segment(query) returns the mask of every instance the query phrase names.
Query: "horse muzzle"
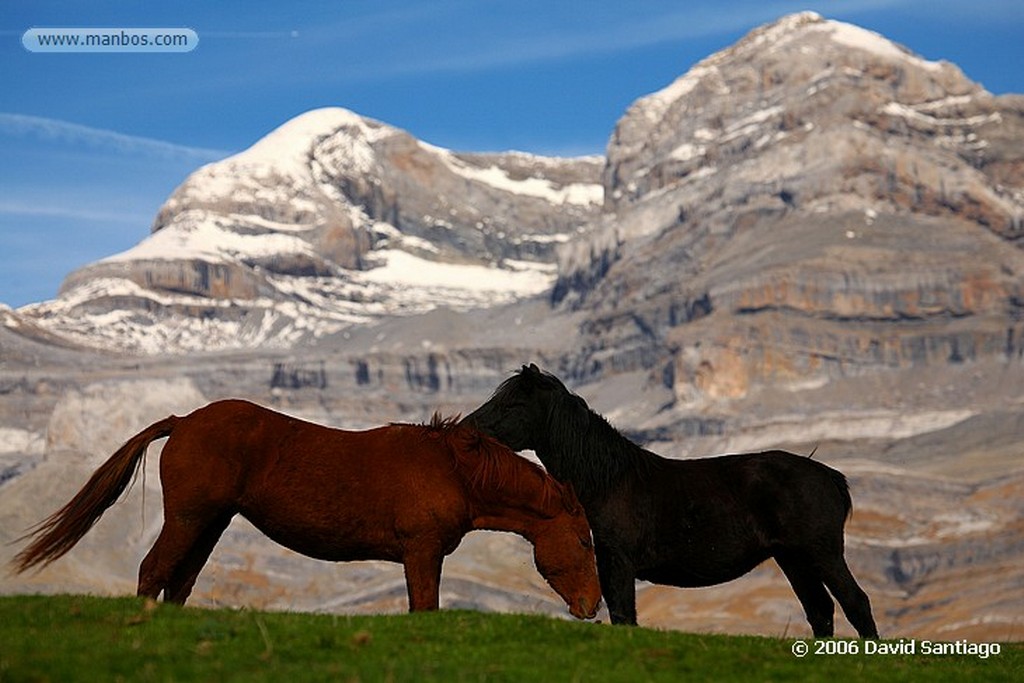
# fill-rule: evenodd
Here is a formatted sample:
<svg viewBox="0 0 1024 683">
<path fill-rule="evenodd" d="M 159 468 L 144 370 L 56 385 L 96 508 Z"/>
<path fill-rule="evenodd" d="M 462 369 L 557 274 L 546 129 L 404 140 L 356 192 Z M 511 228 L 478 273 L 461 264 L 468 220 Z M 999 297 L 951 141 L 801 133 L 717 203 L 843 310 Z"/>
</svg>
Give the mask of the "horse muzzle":
<svg viewBox="0 0 1024 683">
<path fill-rule="evenodd" d="M 571 605 L 569 610 L 571 615 L 578 619 L 585 620 L 593 619 L 596 615 L 600 606 L 600 599 L 589 605 L 586 597 L 580 597 L 577 601 L 575 605 Z"/>
</svg>

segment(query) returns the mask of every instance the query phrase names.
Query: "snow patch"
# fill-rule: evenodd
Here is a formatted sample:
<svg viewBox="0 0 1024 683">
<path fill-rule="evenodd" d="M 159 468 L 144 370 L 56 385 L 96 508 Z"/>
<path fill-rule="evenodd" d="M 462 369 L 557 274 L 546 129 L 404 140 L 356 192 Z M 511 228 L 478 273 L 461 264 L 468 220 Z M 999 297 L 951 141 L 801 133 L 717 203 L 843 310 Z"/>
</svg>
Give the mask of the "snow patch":
<svg viewBox="0 0 1024 683">
<path fill-rule="evenodd" d="M 298 277 L 262 272 L 267 288 L 276 290 L 277 296 L 248 299 L 220 299 L 144 288 L 129 279 L 114 277 L 91 278 L 62 293 L 61 298 L 27 307 L 26 312 L 43 328 L 86 346 L 102 346 L 142 354 L 191 352 L 255 347 L 287 348 L 305 339 L 317 338 L 388 315 L 411 315 L 444 306 L 456 310 L 501 304 L 547 292 L 555 278 L 555 265 L 506 259 L 500 266 L 439 263 L 395 249 L 382 249 L 368 256 L 381 264 L 367 271 L 344 270 L 331 277 Z M 153 303 L 140 308 L 154 313 L 142 313 L 137 306 L 105 312 L 91 312 L 90 303 L 108 298 L 137 299 Z M 220 310 L 223 315 L 197 317 L 176 311 L 183 309 Z M 418 242 L 418 238 L 398 235 L 405 247 Z M 425 252 L 437 248 L 424 241 Z"/>
<path fill-rule="evenodd" d="M 192 200 L 210 201 L 225 197 L 237 201 L 244 196 L 269 205 L 287 201 L 296 210 L 298 198 L 286 191 L 288 184 L 298 182 L 314 187 L 314 171 L 323 165 L 313 154 L 318 143 L 332 135 L 334 144 L 327 154 L 340 166 L 364 174 L 373 170 L 377 162 L 371 143 L 397 133 L 397 129 L 361 116 L 346 109 L 334 107 L 312 110 L 290 120 L 262 138 L 246 150 L 220 161 L 206 165 L 190 176 L 185 186 L 179 191 Z M 310 202 L 308 208 L 315 211 L 315 206 Z M 346 135 L 337 134 L 346 128 Z"/>
<path fill-rule="evenodd" d="M 505 170 L 493 165 L 486 168 L 481 168 L 470 166 L 445 150 L 438 148 L 432 148 L 440 157 L 452 172 L 471 181 L 479 182 L 509 193 L 540 198 L 557 205 L 587 205 L 600 204 L 603 200 L 603 186 L 598 183 L 575 183 L 559 186 L 546 178 L 529 177 L 521 179 L 513 179 Z"/>
<path fill-rule="evenodd" d="M 669 153 L 669 157 L 674 160 L 681 161 L 688 161 L 695 158 L 702 157 L 706 151 L 706 147 L 702 145 L 697 145 L 690 143 L 683 143 L 675 148 Z"/>
<path fill-rule="evenodd" d="M 223 219 L 214 218 L 208 212 L 201 210 L 191 210 L 178 215 L 172 224 L 152 234 L 134 247 L 101 260 L 100 264 L 142 260 L 163 261 L 193 259 L 198 259 L 213 263 L 235 262 L 281 254 L 291 255 L 300 254 L 317 258 L 309 242 L 296 236 L 271 232 L 260 234 L 242 234 L 230 229 Z"/>
<path fill-rule="evenodd" d="M 524 243 L 551 244 L 553 243 L 560 244 L 568 242 L 570 238 L 569 234 L 559 233 L 554 234 L 528 234 L 515 239 L 514 243 L 519 244 Z"/>
<path fill-rule="evenodd" d="M 349 110 L 337 106 L 312 110 L 293 118 L 270 133 L 246 150 L 224 161 L 239 164 L 267 164 L 278 170 L 290 171 L 294 177 L 308 177 L 312 148 L 318 141 L 342 128 L 352 129 L 352 137 L 371 143 L 395 133 L 395 129 L 364 118 Z"/>
<path fill-rule="evenodd" d="M 518 270 L 507 270 L 478 265 L 451 264 L 429 261 L 396 249 L 374 252 L 374 256 L 383 259 L 383 265 L 363 273 L 360 278 L 366 281 L 394 285 L 484 293 L 501 293 L 522 296 L 531 296 L 545 291 L 553 282 L 555 267 L 551 265 L 517 262 Z"/>
<path fill-rule="evenodd" d="M 805 11 L 785 16 L 772 24 L 755 30 L 744 40 L 738 44 L 737 48 L 758 50 L 763 49 L 765 45 L 776 45 L 787 42 L 802 29 L 808 26 L 817 26 L 827 21 L 819 14 L 812 11 Z"/>
<path fill-rule="evenodd" d="M 836 21 L 828 21 L 822 24 L 814 26 L 814 30 L 824 30 L 828 32 L 833 40 L 845 46 L 866 51 L 890 60 L 899 61 L 908 61 L 927 70 L 936 71 L 942 68 L 942 63 L 926 60 L 897 45 L 879 34 L 854 25 Z"/>
<path fill-rule="evenodd" d="M 649 120 L 653 122 L 658 122 L 662 120 L 666 111 L 675 103 L 688 95 L 700 85 L 703 80 L 711 76 L 718 75 L 718 68 L 704 61 L 693 67 L 683 75 L 664 88 L 638 100 L 633 107 L 638 110 Z M 718 87 L 719 94 L 726 94 L 729 90 L 723 86 Z"/>
<path fill-rule="evenodd" d="M 730 124 L 726 129 L 723 135 L 719 138 L 719 142 L 727 142 L 742 137 L 750 136 L 762 131 L 764 123 L 782 114 L 784 110 L 782 106 L 773 106 L 758 110 L 747 116 Z"/>
<path fill-rule="evenodd" d="M 440 250 L 430 241 L 411 235 L 401 235 L 401 241 L 402 245 L 409 248 L 436 254 L 440 253 Z"/>
<path fill-rule="evenodd" d="M 753 31 L 748 38 L 737 45 L 737 49 L 752 50 L 762 50 L 769 44 L 773 50 L 789 43 L 810 32 L 819 32 L 827 34 L 830 40 L 846 48 L 851 48 L 868 52 L 887 60 L 910 63 L 930 71 L 938 71 L 943 67 L 942 63 L 926 60 L 877 33 L 849 23 L 826 19 L 816 12 L 808 11 L 786 16 L 769 26 Z M 799 50 L 805 54 L 811 54 L 811 47 L 804 45 Z"/>
<path fill-rule="evenodd" d="M 892 116 L 896 116 L 932 127 L 951 127 L 978 126 L 990 123 L 1000 123 L 1002 118 L 999 112 L 961 118 L 940 118 L 924 113 L 938 108 L 931 103 L 920 106 L 911 107 L 897 102 L 889 102 L 881 108 L 881 112 Z"/>
</svg>

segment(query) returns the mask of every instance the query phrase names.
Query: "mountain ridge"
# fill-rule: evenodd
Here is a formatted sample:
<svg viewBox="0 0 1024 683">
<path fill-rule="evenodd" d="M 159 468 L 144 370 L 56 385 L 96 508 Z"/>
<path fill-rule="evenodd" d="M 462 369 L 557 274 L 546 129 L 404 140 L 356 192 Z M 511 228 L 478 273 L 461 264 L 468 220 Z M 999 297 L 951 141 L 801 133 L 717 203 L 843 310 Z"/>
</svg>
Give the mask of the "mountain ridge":
<svg viewBox="0 0 1024 683">
<path fill-rule="evenodd" d="M 293 118 L 240 154 L 199 168 L 176 189 L 155 217 L 150 236 L 131 249 L 86 266 L 68 275 L 55 300 L 18 309 L 20 314 L 77 343 L 145 353 L 177 352 L 270 345 L 285 347 L 388 315 L 418 312 L 440 306 L 463 307 L 508 301 L 544 292 L 553 276 L 553 246 L 582 228 L 601 202 L 596 158 L 552 159 L 517 153 L 461 154 L 420 142 L 404 131 L 339 108 L 324 108 Z"/>
<path fill-rule="evenodd" d="M 865 371 L 897 369 L 918 363 L 945 364 L 978 357 L 1019 358 L 1024 270 L 1024 99 L 990 95 L 949 63 L 926 61 L 876 34 L 805 12 L 753 31 L 735 45 L 705 59 L 660 92 L 637 101 L 620 120 L 610 142 L 605 173 L 605 214 L 590 235 L 563 248 L 553 299 L 558 306 L 588 313 L 581 326 L 582 348 L 566 365 L 579 381 L 598 381 L 603 373 L 641 370 L 670 387 L 682 409 L 740 398 L 764 385 L 819 383 Z"/>
</svg>

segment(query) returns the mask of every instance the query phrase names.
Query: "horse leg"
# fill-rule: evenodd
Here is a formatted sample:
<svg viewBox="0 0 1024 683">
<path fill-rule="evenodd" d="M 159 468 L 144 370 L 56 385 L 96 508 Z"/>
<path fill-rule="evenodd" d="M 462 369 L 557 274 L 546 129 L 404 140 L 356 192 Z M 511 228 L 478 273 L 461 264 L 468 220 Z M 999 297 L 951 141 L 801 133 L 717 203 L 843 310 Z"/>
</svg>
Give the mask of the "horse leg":
<svg viewBox="0 0 1024 683">
<path fill-rule="evenodd" d="M 816 638 L 831 637 L 834 633 L 834 604 L 816 568 L 810 560 L 795 553 L 786 553 L 780 552 L 775 555 L 776 560 L 792 587 L 805 612 L 806 617 Z"/>
<path fill-rule="evenodd" d="M 200 572 L 208 560 L 216 544 L 234 516 L 234 512 L 227 512 L 216 518 L 205 528 L 181 562 L 176 566 L 165 589 L 165 599 L 171 603 L 184 604 L 192 590 Z"/>
<path fill-rule="evenodd" d="M 822 579 L 841 606 L 847 618 L 857 631 L 861 638 L 868 639 L 875 639 L 879 637 L 876 625 L 873 617 L 869 598 L 857 582 L 850 571 L 841 551 L 822 566 Z"/>
<path fill-rule="evenodd" d="M 410 612 L 433 610 L 439 610 L 439 591 L 443 557 L 440 546 L 406 551 L 403 561 Z"/>
<path fill-rule="evenodd" d="M 175 567 L 187 553 L 195 539 L 183 526 L 169 519 L 166 520 L 156 541 L 140 564 L 137 589 L 137 596 L 157 599 L 169 583 Z"/>
<path fill-rule="evenodd" d="M 188 593 L 182 594 L 189 572 L 188 566 L 196 561 L 189 559 L 194 547 L 199 544 L 204 534 L 217 517 L 198 519 L 181 515 L 165 508 L 165 520 L 157 540 L 140 564 L 137 595 L 157 599 L 163 591 L 165 602 L 183 602 Z M 197 575 L 201 564 L 194 570 Z M 222 528 L 215 534 L 219 538 Z"/>
<path fill-rule="evenodd" d="M 637 625 L 635 574 L 630 565 L 620 554 L 606 551 L 599 545 L 596 549 L 596 558 L 601 589 L 612 624 Z"/>
</svg>

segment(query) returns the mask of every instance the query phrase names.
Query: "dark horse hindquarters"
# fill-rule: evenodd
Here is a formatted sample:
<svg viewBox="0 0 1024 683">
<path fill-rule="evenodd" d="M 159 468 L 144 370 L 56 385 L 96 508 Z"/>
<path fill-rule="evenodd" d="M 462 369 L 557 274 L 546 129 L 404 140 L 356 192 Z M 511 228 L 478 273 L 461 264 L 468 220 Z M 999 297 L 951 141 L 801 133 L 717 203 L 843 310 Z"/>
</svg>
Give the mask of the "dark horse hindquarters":
<svg viewBox="0 0 1024 683">
<path fill-rule="evenodd" d="M 668 460 L 627 440 L 554 377 L 530 365 L 503 383 L 489 400 L 464 420 L 517 450 L 532 448 L 554 477 L 572 484 L 585 508 L 595 539 L 599 576 L 613 622 L 636 624 L 635 579 L 686 587 L 708 586 L 740 577 L 768 558 L 774 558 L 785 573 L 804 609 L 815 636 L 830 636 L 834 633 L 832 593 L 861 637 L 878 637 L 867 596 L 854 579 L 845 562 L 843 530 L 852 506 L 846 480 L 839 471 L 805 457 L 779 451 L 690 460 Z"/>
<path fill-rule="evenodd" d="M 683 587 L 700 587 L 726 582 L 741 576 L 774 554 L 777 549 L 833 541 L 838 526 L 840 540 L 843 524 L 850 507 L 844 476 L 825 465 L 782 451 L 689 460 L 663 460 L 652 468 L 660 484 L 642 483 L 648 491 L 638 503 L 638 525 L 652 529 L 657 540 L 663 537 L 675 539 L 673 543 L 652 542 L 633 549 L 638 561 L 638 578 Z M 659 510 L 674 508 L 676 513 L 662 519 Z M 812 508 L 806 501 L 825 494 Z M 603 507 L 599 501 L 593 505 L 598 511 Z M 813 510 L 813 518 L 801 519 Z M 617 520 L 606 520 L 610 527 Z"/>
</svg>

